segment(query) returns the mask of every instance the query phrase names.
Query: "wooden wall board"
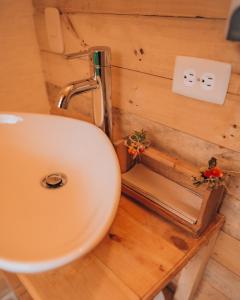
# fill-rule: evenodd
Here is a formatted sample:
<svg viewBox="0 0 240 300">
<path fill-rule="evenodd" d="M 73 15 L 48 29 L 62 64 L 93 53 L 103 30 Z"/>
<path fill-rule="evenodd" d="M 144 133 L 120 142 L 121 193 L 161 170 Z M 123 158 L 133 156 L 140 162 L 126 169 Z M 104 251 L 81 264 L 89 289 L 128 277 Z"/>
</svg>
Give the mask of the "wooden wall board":
<svg viewBox="0 0 240 300">
<path fill-rule="evenodd" d="M 232 73 L 231 76 L 229 84 L 228 91 L 229 93 L 236 94 L 240 95 L 240 85 L 239 81 L 240 75 L 235 73 Z"/>
<path fill-rule="evenodd" d="M 155 122 L 126 111 L 114 108 L 113 112 L 114 120 L 114 127 L 116 127 L 116 131 L 122 133 L 121 137 L 116 136 L 116 138 L 120 138 L 129 134 L 134 130 L 139 130 L 143 129 L 147 131 L 153 147 L 157 148 L 164 152 L 168 153 L 169 155 L 188 162 L 197 167 L 205 166 L 209 159 L 213 156 L 219 160 L 219 164 L 225 169 L 238 171 L 240 167 L 240 153 L 220 146 L 196 137 L 172 128 L 160 123 Z"/>
<path fill-rule="evenodd" d="M 134 130 L 139 130 L 143 129 L 146 130 L 151 141 L 151 146 L 160 150 L 177 159 L 185 161 L 198 168 L 205 166 L 210 158 L 214 156 L 219 160 L 220 166 L 226 170 L 238 171 L 240 167 L 240 153 L 223 147 L 204 140 L 191 135 L 172 128 L 160 123 L 155 122 L 139 116 L 133 113 L 131 113 L 115 108 L 114 107 L 113 112 L 114 131 L 115 140 L 118 140 L 129 134 Z M 52 104 L 60 90 L 60 87 L 49 82 L 46 83 L 50 102 Z M 230 186 L 230 191 L 238 193 L 239 185 L 239 176 L 232 179 L 233 183 Z M 71 116 L 70 112 L 69 116 Z"/>
<path fill-rule="evenodd" d="M 198 101 L 179 95 L 172 93 L 171 89 L 172 81 L 170 80 L 124 69 L 116 68 L 112 68 L 112 75 L 113 105 L 122 110 L 133 113 L 143 118 L 157 122 L 178 130 L 198 137 L 208 141 L 236 151 L 240 151 L 240 125 L 239 121 L 240 115 L 239 96 L 228 94 L 227 98 L 223 106 L 213 104 L 202 101 Z"/>
<path fill-rule="evenodd" d="M 71 22 L 70 18 L 68 14 L 62 14 L 61 16 L 60 14 L 61 23 L 61 27 L 63 36 L 64 44 L 64 52 L 66 53 L 75 52 L 87 46 L 83 40 L 80 37 L 73 26 Z M 46 51 L 51 52 L 51 49 L 49 47 L 48 39 L 46 30 L 45 17 L 43 13 L 40 13 L 36 11 L 35 13 L 34 20 L 36 31 L 36 35 L 40 49 Z"/>
<path fill-rule="evenodd" d="M 211 258 L 207 266 L 205 274 L 205 278 L 212 286 L 218 290 L 223 292 L 229 299 L 234 300 L 239 300 L 240 290 L 240 280 L 239 276 L 238 276 L 225 268 L 220 264 Z"/>
<path fill-rule="evenodd" d="M 240 217 L 239 219 L 240 211 L 240 201 L 235 199 L 230 196 L 227 195 L 224 200 L 220 211 L 225 217 L 225 223 L 223 227 L 223 231 L 238 240 L 240 240 Z"/>
<path fill-rule="evenodd" d="M 216 243 L 212 256 L 214 260 L 215 260 L 226 268 L 240 277 L 240 262 L 239 258 L 240 248 L 240 241 L 235 239 L 227 234 L 223 232 L 221 232 Z"/>
<path fill-rule="evenodd" d="M 195 296 L 195 300 L 230 300 L 230 298 L 229 298 L 209 284 L 209 282 L 205 279 L 203 279 Z"/>
<path fill-rule="evenodd" d="M 220 166 L 225 170 L 239 170 L 240 166 L 240 153 L 223 148 L 195 137 L 173 129 L 164 125 L 141 118 L 133 114 L 123 112 L 118 109 L 114 109 L 113 114 L 114 132 L 115 140 L 117 140 L 124 136 L 128 135 L 132 130 L 140 130 L 143 128 L 148 132 L 150 140 L 152 141 L 152 146 L 164 151 L 168 155 L 174 157 L 178 160 L 187 161 L 196 167 L 197 169 L 206 165 L 211 156 L 217 157 Z M 239 195 L 240 181 L 239 176 L 232 176 L 228 189 L 231 194 Z M 50 83 L 47 83 L 47 88 L 51 104 L 56 100 L 60 87 L 54 85 Z M 71 110 L 66 111 L 64 115 L 80 119 L 84 116 L 77 114 L 80 112 L 76 107 L 75 111 Z M 182 184 L 191 185 L 191 173 L 186 177 L 181 176 Z M 147 155 L 149 161 L 152 155 Z M 154 148 L 150 151 L 154 153 Z"/>
<path fill-rule="evenodd" d="M 224 34 L 225 26 L 225 20 L 214 20 L 183 18 L 162 18 L 142 16 L 126 16 L 106 15 L 98 14 L 93 16 L 89 14 L 62 15 L 62 25 L 66 52 L 73 51 L 77 51 L 81 48 L 99 45 L 106 45 L 111 47 L 112 53 L 112 65 L 167 78 L 172 78 L 176 55 L 192 56 L 231 63 L 233 68 L 233 72 L 238 74 L 240 73 L 239 50 L 238 44 L 225 40 Z M 44 14 L 38 14 L 36 17 L 36 24 L 40 49 L 49 50 L 46 35 L 45 28 L 43 25 Z M 68 26 L 70 21 L 72 26 Z M 70 28 L 74 27 L 74 31 Z M 128 35 L 124 34 L 128 31 Z"/>
<path fill-rule="evenodd" d="M 75 81 L 80 80 L 85 78 L 89 78 L 89 62 L 85 60 L 66 60 L 63 56 L 50 53 L 46 52 L 42 52 L 41 59 L 42 57 L 42 64 L 45 77 L 46 81 L 60 87 L 63 87 L 69 83 Z"/>
<path fill-rule="evenodd" d="M 239 124 L 240 115 L 239 96 L 228 94 L 225 104 L 222 106 L 195 100 L 179 95 L 171 93 L 172 80 L 170 80 L 124 69 L 112 67 L 112 89 L 113 93 L 112 98 L 114 106 L 129 113 L 133 113 L 143 118 L 160 123 L 208 141 L 217 144 L 226 148 L 238 151 L 240 150 L 240 122 Z M 62 58 L 58 56 L 44 53 L 43 57 L 45 74 L 48 81 L 56 85 L 63 86 L 68 82 L 73 80 L 86 78 L 88 70 L 78 63 L 66 61 Z"/>
<path fill-rule="evenodd" d="M 226 18 L 230 2 L 229 0 L 218 0 L 217 5 L 215 1 L 200 0 L 195 0 L 194 2 L 190 0 L 181 0 L 181 6 L 178 0 L 158 0 L 160 1 L 150 0 L 146 1 L 140 0 L 130 0 L 132 1 L 124 0 L 119 1 L 109 0 L 84 0 L 80 1 L 76 0 L 33 0 L 34 7 L 43 8 L 48 6 L 57 7 L 62 11 L 71 12 L 85 12 L 100 13 L 123 14 L 157 15 L 162 16 L 180 16 L 193 17 L 222 18 Z"/>
<path fill-rule="evenodd" d="M 172 81 L 165 78 L 157 77 L 165 75 L 151 76 L 145 74 L 128 70 L 120 69 L 126 65 L 131 68 L 137 69 L 136 65 L 130 65 L 135 60 L 130 58 L 128 51 L 126 51 L 121 55 L 117 54 L 112 56 L 116 59 L 115 64 L 120 65 L 121 68 L 113 68 L 113 99 L 116 106 L 124 109 L 129 112 L 133 112 L 152 120 L 156 121 L 177 129 L 197 136 L 207 140 L 232 149 L 238 150 L 239 130 L 233 127 L 238 117 L 238 99 L 233 95 L 228 95 L 226 102 L 224 106 L 218 106 L 211 104 L 198 101 L 193 101 L 189 98 L 173 94 L 171 90 Z M 62 85 L 67 82 L 86 77 L 89 69 L 86 65 L 86 61 L 67 61 L 60 56 L 44 52 L 43 57 L 44 68 L 47 80 L 55 84 Z M 163 70 L 158 66 L 166 64 L 168 69 L 170 64 L 172 74 L 173 65 L 164 57 L 158 61 L 158 56 L 165 52 L 169 59 L 171 51 L 167 48 L 158 55 L 150 53 L 149 57 L 151 62 L 155 61 L 154 67 Z M 85 17 L 88 24 L 82 25 L 91 30 L 89 34 L 95 42 L 94 34 L 101 38 L 101 33 L 97 34 L 96 25 L 100 26 L 100 31 L 103 30 L 99 24 L 95 25 L 95 20 L 91 23 L 90 16 L 85 14 L 80 16 Z M 230 93 L 238 92 L 239 89 L 238 80 L 239 75 L 233 74 Z M 211 131 L 209 137 L 205 137 L 206 131 L 204 126 L 199 126 L 206 111 L 212 116 L 206 115 L 204 123 L 208 122 Z M 147 61 L 147 64 L 143 58 L 141 64 L 140 72 L 144 72 L 147 65 L 147 71 L 153 73 L 154 71 Z M 123 42 L 117 37 L 109 37 L 114 40 L 111 42 L 111 46 Z M 201 112 L 198 115 L 200 120 L 193 121 L 193 115 L 195 110 Z M 158 109 L 159 105 L 164 105 L 167 101 L 167 105 L 164 114 Z M 151 102 L 148 108 L 147 114 L 145 114 L 145 108 L 144 104 L 149 101 L 149 97 Z M 182 116 L 178 123 L 172 121 L 175 120 L 176 114 Z M 68 33 L 65 39 L 66 45 L 73 44 L 66 38 L 72 34 Z M 183 109 L 176 113 L 172 113 L 176 106 Z M 82 19 L 81 17 L 81 22 L 76 22 L 76 31 L 81 31 L 77 27 L 81 25 Z M 120 57 L 126 59 L 126 64 L 123 61 L 119 62 Z M 123 48 L 126 50 L 126 46 L 123 47 L 119 44 L 119 52 Z M 203 48 L 208 49 L 207 53 L 211 53 L 207 44 Z M 161 101 L 158 105 L 157 101 L 161 94 Z M 215 28 L 215 26 L 208 25 L 206 27 Z M 219 111 L 223 111 L 223 115 L 219 115 Z M 117 31 L 114 27 L 110 32 Z M 171 45 L 172 49 L 176 49 L 176 46 Z M 228 52 L 227 57 L 233 57 Z M 80 41 L 77 49 L 81 48 Z M 218 51 L 218 53 L 225 53 L 225 51 Z M 170 73 L 164 76 L 171 77 Z M 171 31 L 176 33 L 176 28 Z M 122 34 L 123 30 L 117 30 Z M 167 42 L 162 45 L 168 44 L 172 43 Z M 213 110 L 216 116 L 212 115 Z M 108 19 L 108 24 L 112 21 Z M 141 32 L 142 37 L 145 32 Z M 151 49 L 156 49 L 156 47 L 151 47 Z M 81 27 L 83 32 L 86 30 Z"/>
<path fill-rule="evenodd" d="M 194 56 L 222 61 L 232 63 L 234 72 L 240 73 L 239 52 L 239 48 L 237 44 L 225 40 L 224 36 L 225 20 L 210 20 L 185 18 L 181 19 L 177 18 L 159 18 L 155 17 L 98 15 L 93 16 L 86 14 L 75 14 L 70 16 L 73 25 L 80 37 L 89 45 L 105 44 L 111 47 L 113 55 L 112 64 L 118 66 L 165 77 L 172 78 L 173 69 L 176 55 Z"/>
<path fill-rule="evenodd" d="M 81 49 L 85 49 L 89 46 L 86 43 L 77 32 L 76 29 L 73 29 L 74 27 L 68 14 L 64 14 L 61 18 L 62 22 L 62 27 L 64 39 L 65 47 L 65 53 L 69 53 L 77 51 Z M 45 22 L 44 17 L 42 13 L 36 13 L 34 20 L 35 22 L 36 32 L 38 40 L 39 45 L 42 51 L 46 51 L 51 52 L 48 43 L 46 33 Z M 229 85 L 228 92 L 235 94 L 240 94 L 240 75 L 236 73 L 232 73 Z M 156 76 L 161 76 L 161 72 L 160 74 L 161 68 L 158 68 L 158 75 Z M 145 61 L 141 61 L 140 67 L 145 65 Z M 168 76 L 172 78 L 172 73 L 169 72 Z M 161 64 L 162 65 L 166 64 L 164 60 Z M 114 56 L 119 54 L 112 53 Z M 140 53 L 137 54 L 140 55 Z M 120 64 L 121 67 L 121 61 Z"/>
</svg>

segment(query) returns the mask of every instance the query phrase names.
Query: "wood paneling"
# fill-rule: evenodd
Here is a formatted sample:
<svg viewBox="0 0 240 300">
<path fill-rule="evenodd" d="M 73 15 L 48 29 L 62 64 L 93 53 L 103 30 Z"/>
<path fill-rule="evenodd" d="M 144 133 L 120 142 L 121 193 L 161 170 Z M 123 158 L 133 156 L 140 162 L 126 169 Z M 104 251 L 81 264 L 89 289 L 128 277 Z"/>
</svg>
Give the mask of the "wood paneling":
<svg viewBox="0 0 240 300">
<path fill-rule="evenodd" d="M 240 127 L 238 122 L 240 113 L 239 98 L 232 94 L 239 93 L 239 75 L 233 74 L 228 94 L 225 104 L 221 106 L 195 100 L 171 93 L 172 80 L 166 79 L 172 77 L 175 57 L 177 54 L 192 55 L 231 62 L 237 72 L 240 66 L 239 59 L 239 45 L 225 41 L 222 35 L 224 22 L 217 20 L 171 20 L 158 18 L 138 17 L 118 16 L 98 15 L 94 17 L 85 14 L 71 16 L 74 27 L 78 33 L 79 40 L 68 30 L 64 21 L 66 51 L 75 51 L 82 47 L 83 41 L 89 45 L 100 44 L 106 44 L 111 46 L 113 53 L 113 64 L 122 68 L 113 68 L 113 105 L 128 112 L 132 112 L 147 119 L 155 121 L 233 150 L 239 151 L 240 147 L 239 139 L 240 133 L 238 128 L 233 127 L 234 123 Z M 43 52 L 44 69 L 48 81 L 61 86 L 70 81 L 88 76 L 88 66 L 86 60 L 67 61 L 60 56 Z M 47 47 L 44 30 L 38 30 L 40 43 Z M 38 16 L 37 28 L 43 28 L 39 14 Z M 129 31 L 130 37 L 126 38 L 125 32 Z M 141 54 L 139 49 L 143 49 L 144 54 Z M 225 51 L 218 51 L 224 47 Z M 199 42 L 199 36 L 203 37 Z M 149 73 L 156 75 L 151 77 Z M 146 34 L 150 31 L 152 35 Z M 161 32 L 162 28 L 166 30 Z"/>
<path fill-rule="evenodd" d="M 113 105 L 126 112 L 130 112 L 146 119 L 154 121 L 198 137 L 208 141 L 225 147 L 233 150 L 240 151 L 240 122 L 239 124 L 240 114 L 239 96 L 228 94 L 225 104 L 222 106 L 195 100 L 177 94 L 173 94 L 171 90 L 172 82 L 171 80 L 118 68 L 112 68 L 113 82 Z M 235 123 L 239 128 L 233 128 Z"/>
<path fill-rule="evenodd" d="M 240 276 L 240 262 L 239 258 L 240 248 L 240 241 L 237 240 L 228 235 L 223 232 L 221 232 L 218 239 L 212 256 L 219 263 L 237 275 Z"/>
<path fill-rule="evenodd" d="M 235 151 L 230 150 L 220 146 L 196 137 L 166 126 L 164 124 L 158 123 L 136 115 L 127 111 L 122 111 L 118 109 L 114 109 L 113 112 L 114 127 L 116 131 L 115 135 L 117 140 L 122 137 L 117 135 L 120 132 L 122 136 L 126 136 L 135 129 L 140 131 L 143 127 L 147 132 L 152 146 L 164 151 L 172 156 L 189 162 L 193 165 L 200 167 L 205 166 L 208 160 L 213 156 L 219 160 L 219 164 L 225 169 L 238 171 L 240 167 L 240 153 Z M 237 189 L 239 175 L 234 182 L 233 188 Z"/>
<path fill-rule="evenodd" d="M 146 74 L 119 68 L 113 67 L 112 70 L 113 93 L 112 97 L 114 106 L 126 112 L 135 114 L 143 118 L 163 124 L 167 126 L 200 138 L 232 150 L 240 151 L 240 104 L 239 95 L 228 94 L 225 104 L 222 106 L 195 100 L 177 94 L 173 94 L 171 90 L 172 82 L 171 80 L 155 76 L 150 76 Z M 71 81 L 87 76 L 88 66 L 83 67 L 86 63 L 67 61 L 60 56 L 44 53 L 43 56 L 45 74 L 48 81 L 56 85 L 62 86 Z M 236 129 L 233 125 L 237 125 Z"/>
<path fill-rule="evenodd" d="M 89 66 L 87 61 L 83 60 L 67 60 L 63 58 L 63 57 L 59 55 L 55 55 L 47 52 L 42 52 L 42 61 L 43 69 L 45 77 L 45 80 L 59 87 L 62 87 L 66 85 L 70 82 L 90 77 L 89 76 Z"/>
<path fill-rule="evenodd" d="M 208 264 L 207 269 L 205 275 L 205 277 L 212 286 L 218 290 L 223 292 L 229 299 L 234 300 L 239 300 L 240 290 L 240 280 L 239 276 L 238 276 L 222 266 L 222 265 L 211 259 Z"/>
<path fill-rule="evenodd" d="M 1 34 L 0 39 L 0 56 L 2 57 L 0 71 L 1 69 L 0 80 L 0 111 L 10 111 L 48 113 L 49 111 L 49 106 L 48 99 L 44 84 L 44 77 L 42 73 L 40 53 L 35 34 L 35 30 L 33 22 L 33 12 L 31 0 L 18 1 L 12 0 L 1 1 L 1 13 L 0 30 Z"/>
<path fill-rule="evenodd" d="M 221 212 L 226 218 L 225 223 L 223 229 L 226 233 L 239 240 L 240 240 L 240 217 L 239 219 L 240 211 L 240 201 L 232 198 L 232 197 L 227 196 L 224 200 L 223 204 L 221 208 Z"/>
<path fill-rule="evenodd" d="M 227 62 L 232 64 L 234 73 L 240 73 L 240 64 L 239 60 L 240 50 L 239 45 L 225 40 L 224 36 L 225 24 L 225 20 L 211 20 L 188 18 L 165 18 L 138 16 L 127 16 L 79 14 L 67 15 L 78 35 L 73 32 L 66 21 L 66 17 L 62 17 L 62 21 L 66 51 L 77 50 L 80 48 L 98 45 L 106 45 L 111 47 L 112 53 L 112 64 L 117 66 L 168 78 L 172 78 L 175 60 L 176 55 L 194 56 L 204 58 Z M 41 13 L 37 18 L 37 28 L 41 26 L 38 34 L 41 42 L 40 44 L 42 49 L 49 50 L 45 36 L 44 27 L 39 25 L 43 22 Z"/>
<path fill-rule="evenodd" d="M 195 0 L 194 2 L 190 0 L 181 0 L 181 4 L 178 0 L 164 0 L 160 1 L 156 0 L 150 0 L 146 1 L 142 0 L 123 0 L 119 1 L 113 0 L 100 0 L 95 1 L 83 0 L 79 1 L 75 0 L 33 0 L 34 6 L 39 8 L 43 8 L 47 6 L 57 7 L 63 11 L 76 13 L 77 12 L 107 13 L 118 14 L 133 14 L 148 15 L 171 16 L 203 17 L 218 18 L 226 18 L 230 2 L 229 0 L 218 0 L 218 2 L 203 0 Z"/>
<path fill-rule="evenodd" d="M 135 129 L 140 131 L 143 127 L 147 132 L 152 146 L 165 152 L 169 155 L 185 161 L 199 168 L 206 165 L 207 161 L 213 156 L 217 158 L 221 167 L 225 170 L 233 170 L 238 171 L 240 167 L 240 153 L 212 143 L 166 126 L 160 123 L 149 120 L 132 113 L 114 108 L 113 111 L 114 133 L 115 140 L 118 140 L 125 136 Z M 60 89 L 60 87 L 47 82 L 47 88 L 50 102 L 53 103 L 56 99 Z M 229 188 L 231 192 L 238 194 L 240 187 L 239 176 L 231 178 L 231 183 Z M 68 116 L 72 116 L 72 112 L 70 112 Z"/>
<path fill-rule="evenodd" d="M 209 284 L 209 282 L 205 279 L 203 279 L 199 287 L 198 291 L 195 296 L 195 299 L 193 300 L 230 300 L 230 298 L 229 298 Z"/>
</svg>

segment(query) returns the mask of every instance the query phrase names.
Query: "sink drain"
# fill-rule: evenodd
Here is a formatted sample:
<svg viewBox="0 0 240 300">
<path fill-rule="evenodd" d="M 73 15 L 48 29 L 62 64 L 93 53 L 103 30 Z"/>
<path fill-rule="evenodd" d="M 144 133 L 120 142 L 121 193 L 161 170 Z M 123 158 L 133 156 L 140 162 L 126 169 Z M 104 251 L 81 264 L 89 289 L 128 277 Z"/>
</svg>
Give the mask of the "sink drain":
<svg viewBox="0 0 240 300">
<path fill-rule="evenodd" d="M 54 189 L 59 188 L 63 186 L 67 183 L 67 176 L 62 173 L 53 173 L 48 175 L 43 178 L 42 177 L 41 184 L 42 186 L 49 189 Z"/>
</svg>

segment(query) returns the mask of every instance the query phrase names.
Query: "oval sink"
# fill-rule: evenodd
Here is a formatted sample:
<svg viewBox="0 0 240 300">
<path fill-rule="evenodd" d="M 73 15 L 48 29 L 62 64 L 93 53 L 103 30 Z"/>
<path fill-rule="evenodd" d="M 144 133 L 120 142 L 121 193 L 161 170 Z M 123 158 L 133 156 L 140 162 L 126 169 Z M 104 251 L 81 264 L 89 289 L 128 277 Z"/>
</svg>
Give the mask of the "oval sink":
<svg viewBox="0 0 240 300">
<path fill-rule="evenodd" d="M 97 245 L 108 231 L 116 212 L 120 196 L 120 171 L 118 161 L 113 146 L 105 134 L 95 126 L 86 122 L 58 116 L 21 113 L 13 114 L 0 114 L 0 145 L 1 149 L 0 198 L 0 269 L 21 273 L 29 273 L 45 271 L 61 266 L 87 253 Z"/>
</svg>

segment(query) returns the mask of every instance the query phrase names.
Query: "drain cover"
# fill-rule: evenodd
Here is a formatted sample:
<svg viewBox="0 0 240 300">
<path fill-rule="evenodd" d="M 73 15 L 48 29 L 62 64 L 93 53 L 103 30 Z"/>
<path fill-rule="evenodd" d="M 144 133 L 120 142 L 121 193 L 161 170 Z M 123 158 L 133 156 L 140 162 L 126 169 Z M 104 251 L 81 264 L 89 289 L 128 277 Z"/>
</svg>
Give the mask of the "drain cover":
<svg viewBox="0 0 240 300">
<path fill-rule="evenodd" d="M 67 176 L 61 173 L 53 173 L 44 177 L 41 181 L 41 185 L 46 188 L 57 188 L 61 187 L 66 184 L 67 180 Z"/>
</svg>

